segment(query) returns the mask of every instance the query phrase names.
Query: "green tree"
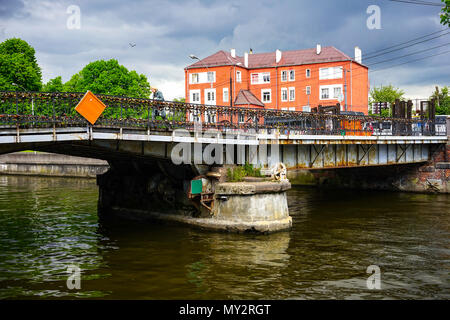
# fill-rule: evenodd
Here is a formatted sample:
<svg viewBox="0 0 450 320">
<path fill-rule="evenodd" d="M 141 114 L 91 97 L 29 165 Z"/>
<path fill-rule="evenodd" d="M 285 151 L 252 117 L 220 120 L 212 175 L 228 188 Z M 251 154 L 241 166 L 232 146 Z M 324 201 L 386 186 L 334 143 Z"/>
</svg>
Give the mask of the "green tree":
<svg viewBox="0 0 450 320">
<path fill-rule="evenodd" d="M 172 101 L 177 102 L 183 102 L 184 104 L 185 100 L 185 97 L 179 97 L 181 98 L 176 98 Z"/>
<path fill-rule="evenodd" d="M 396 99 L 403 99 L 404 91 L 394 87 L 391 85 L 385 86 L 381 85 L 380 87 L 374 87 L 370 92 L 370 103 L 377 102 L 385 102 L 394 103 Z"/>
<path fill-rule="evenodd" d="M 41 70 L 37 62 L 35 55 L 35 50 L 24 40 L 17 38 L 12 38 L 0 43 L 0 90 L 22 90 L 39 91 L 42 85 L 41 81 L 42 77 Z M 18 84 L 15 87 L 12 83 Z"/>
<path fill-rule="evenodd" d="M 150 86 L 146 76 L 135 71 L 130 71 L 125 67 L 119 64 L 117 60 L 112 59 L 107 61 L 101 60 L 89 63 L 81 71 L 74 75 L 69 81 L 64 84 L 64 91 L 69 92 L 85 92 L 89 90 L 96 94 L 104 94 L 144 98 L 149 98 L 150 94 Z"/>
<path fill-rule="evenodd" d="M 396 99 L 403 99 L 404 91 L 394 87 L 391 84 L 386 86 L 381 85 L 380 87 L 374 87 L 370 92 L 369 104 L 377 102 L 388 102 L 392 105 Z M 381 110 L 382 117 L 387 117 L 391 116 L 390 110 L 385 109 Z"/>
<path fill-rule="evenodd" d="M 50 79 L 47 83 L 43 85 L 42 91 L 45 92 L 62 92 L 64 91 L 64 87 L 61 76 L 59 76 L 53 79 Z"/>
<path fill-rule="evenodd" d="M 442 9 L 440 17 L 441 18 L 440 22 L 445 26 L 446 25 L 450 26 L 450 0 L 442 0 L 442 1 L 445 5 Z"/>
<path fill-rule="evenodd" d="M 450 115 L 450 103 L 449 88 L 446 86 L 442 88 L 441 89 L 440 91 L 438 87 L 436 87 L 436 91 L 431 95 L 430 99 L 435 99 L 436 103 L 436 114 L 439 115 Z"/>
</svg>

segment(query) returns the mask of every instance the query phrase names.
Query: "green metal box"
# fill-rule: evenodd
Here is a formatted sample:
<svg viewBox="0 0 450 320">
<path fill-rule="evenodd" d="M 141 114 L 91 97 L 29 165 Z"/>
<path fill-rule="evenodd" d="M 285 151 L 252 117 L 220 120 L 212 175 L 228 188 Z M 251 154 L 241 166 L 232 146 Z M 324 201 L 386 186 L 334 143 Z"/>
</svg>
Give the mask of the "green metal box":
<svg viewBox="0 0 450 320">
<path fill-rule="evenodd" d="M 199 180 L 191 180 L 191 194 L 201 194 L 202 192 L 202 181 L 201 179 Z"/>
</svg>

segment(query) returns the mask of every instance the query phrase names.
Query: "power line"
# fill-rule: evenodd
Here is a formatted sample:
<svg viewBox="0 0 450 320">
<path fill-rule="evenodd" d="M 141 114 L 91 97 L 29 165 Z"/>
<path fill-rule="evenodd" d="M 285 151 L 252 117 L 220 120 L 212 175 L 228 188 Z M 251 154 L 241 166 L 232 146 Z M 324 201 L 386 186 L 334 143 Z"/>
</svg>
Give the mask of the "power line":
<svg viewBox="0 0 450 320">
<path fill-rule="evenodd" d="M 390 53 L 404 49 L 419 44 L 433 40 L 446 35 L 450 33 L 450 31 L 443 34 L 427 39 L 411 44 L 400 47 L 401 48 L 394 49 L 381 53 L 367 57 L 365 57 L 365 60 L 372 59 L 376 57 Z"/>
<path fill-rule="evenodd" d="M 423 36 L 404 42 L 388 47 L 367 53 L 364 56 L 363 54 L 363 58 L 365 58 L 368 56 L 370 56 L 379 52 L 380 52 L 394 48 L 405 44 L 419 40 L 435 34 L 440 33 L 444 31 L 448 30 L 448 28 L 446 28 Z"/>
<path fill-rule="evenodd" d="M 446 44 L 441 45 L 426 49 L 415 52 L 405 55 L 393 58 L 378 62 L 374 63 L 368 64 L 368 66 L 372 66 L 377 64 L 384 63 L 395 60 L 405 57 L 420 53 L 431 50 L 441 47 L 445 46 L 450 45 L 450 41 L 449 43 L 444 43 Z"/>
<path fill-rule="evenodd" d="M 421 5 L 434 6 L 444 7 L 446 5 L 434 2 L 421 1 L 405 0 L 387 0 L 393 2 L 397 2 L 411 4 Z"/>
<path fill-rule="evenodd" d="M 388 69 L 402 65 L 414 62 L 428 58 L 441 55 L 448 53 L 450 53 L 450 50 L 436 54 L 427 56 L 417 59 L 413 60 L 398 64 L 384 68 L 374 70 L 370 70 L 371 72 L 375 72 Z"/>
</svg>

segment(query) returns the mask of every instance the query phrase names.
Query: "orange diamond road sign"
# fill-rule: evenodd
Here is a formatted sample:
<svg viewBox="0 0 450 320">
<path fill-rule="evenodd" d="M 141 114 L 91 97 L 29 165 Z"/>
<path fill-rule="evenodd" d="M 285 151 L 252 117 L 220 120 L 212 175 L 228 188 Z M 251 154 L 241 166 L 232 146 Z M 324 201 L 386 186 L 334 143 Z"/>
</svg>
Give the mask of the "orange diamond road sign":
<svg viewBox="0 0 450 320">
<path fill-rule="evenodd" d="M 89 121 L 93 126 L 97 120 L 100 116 L 106 107 L 102 101 L 95 96 L 92 92 L 88 90 L 84 96 L 75 108 L 76 111 L 88 121 Z"/>
</svg>

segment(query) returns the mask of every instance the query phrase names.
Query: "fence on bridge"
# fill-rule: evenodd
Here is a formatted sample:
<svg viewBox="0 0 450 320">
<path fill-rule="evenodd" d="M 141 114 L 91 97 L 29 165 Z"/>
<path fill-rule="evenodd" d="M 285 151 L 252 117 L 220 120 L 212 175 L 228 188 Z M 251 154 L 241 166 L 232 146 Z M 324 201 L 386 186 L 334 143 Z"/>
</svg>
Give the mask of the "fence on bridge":
<svg viewBox="0 0 450 320">
<path fill-rule="evenodd" d="M 446 135 L 446 130 L 437 130 L 438 123 L 433 119 L 414 119 L 408 117 L 383 118 L 379 116 L 370 116 L 355 114 L 341 114 L 339 104 L 332 106 L 320 106 L 316 112 L 287 111 L 259 108 L 248 108 L 210 105 L 192 104 L 187 103 L 105 95 L 96 95 L 107 107 L 95 124 L 95 127 L 114 127 L 138 129 L 157 131 L 171 131 L 175 129 L 184 129 L 193 130 L 196 122 L 201 122 L 203 131 L 211 128 L 226 131 L 235 129 L 260 131 L 264 130 L 270 134 L 274 129 L 280 132 L 311 135 L 390 135 L 402 136 L 425 135 Z M 0 92 L 0 127 L 7 128 L 24 128 L 90 126 L 88 122 L 75 111 L 75 107 L 82 98 L 85 93 L 53 93 L 31 92 L 8 92 Z"/>
</svg>

